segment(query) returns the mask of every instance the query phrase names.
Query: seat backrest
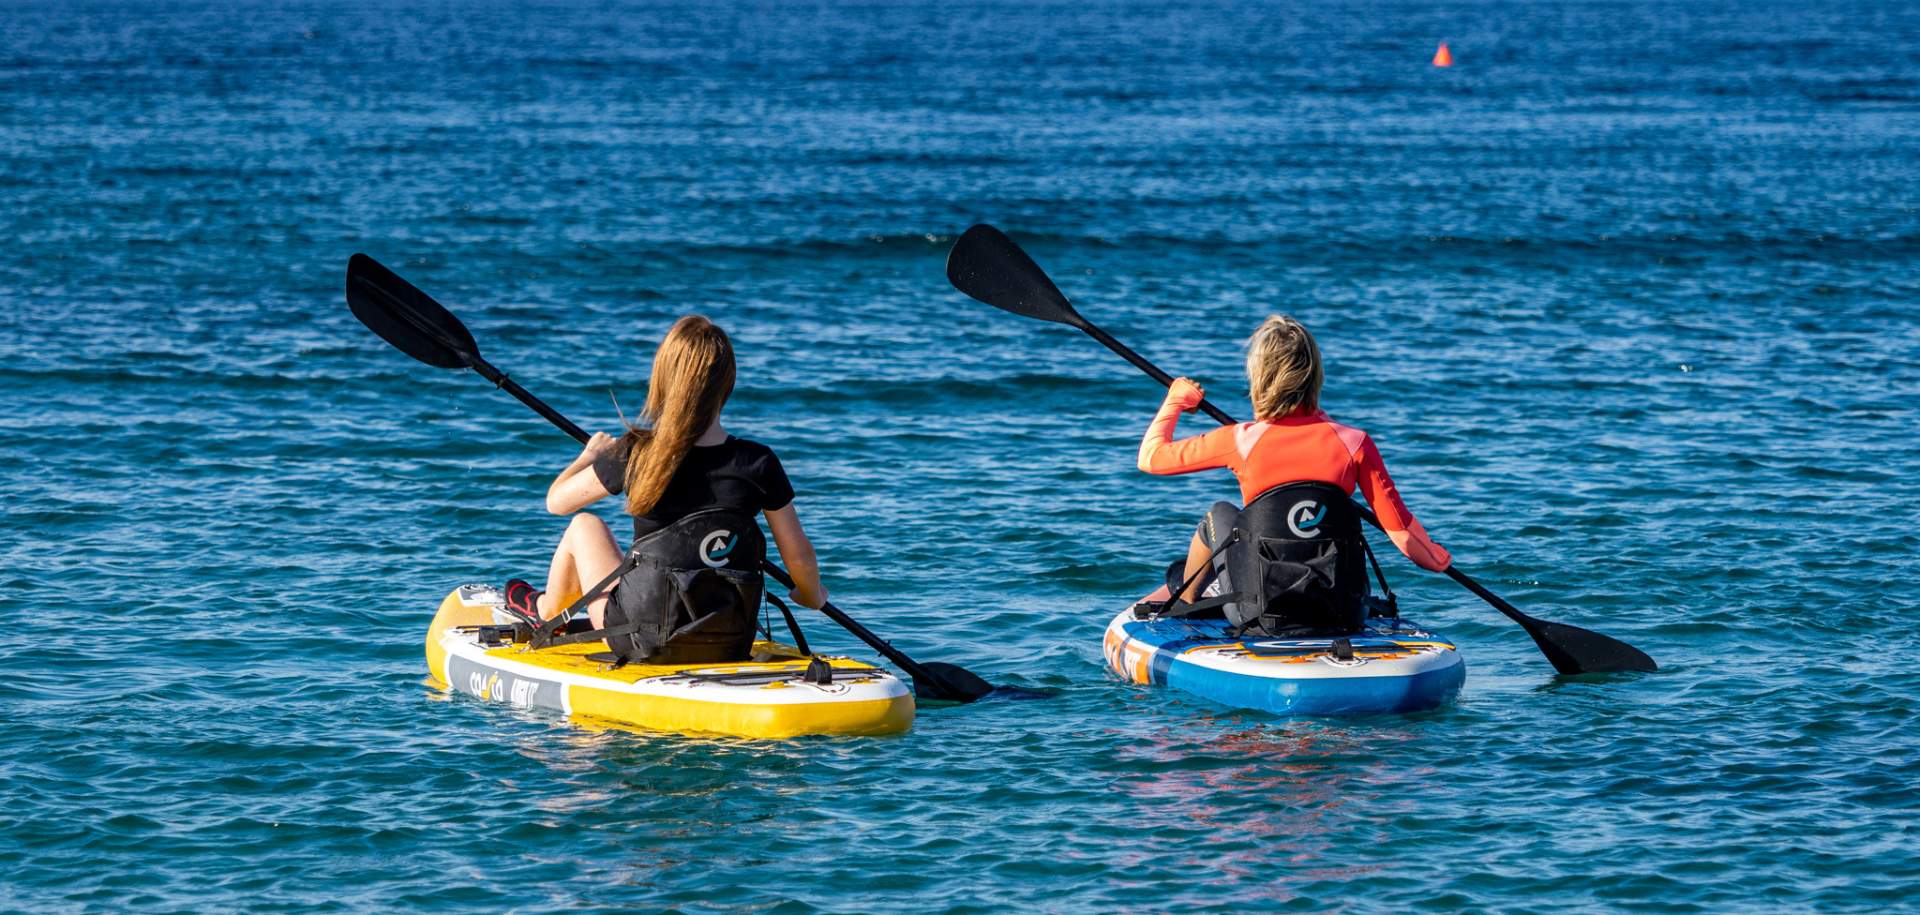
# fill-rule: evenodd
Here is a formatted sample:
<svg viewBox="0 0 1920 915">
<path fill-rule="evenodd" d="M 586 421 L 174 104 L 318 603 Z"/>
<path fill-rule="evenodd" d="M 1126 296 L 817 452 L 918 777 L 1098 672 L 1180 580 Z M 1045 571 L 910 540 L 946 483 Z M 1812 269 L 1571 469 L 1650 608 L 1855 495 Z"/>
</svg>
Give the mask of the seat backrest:
<svg viewBox="0 0 1920 915">
<path fill-rule="evenodd" d="M 1363 629 L 1366 621 L 1365 601 L 1370 589 L 1360 515 L 1349 494 L 1330 484 L 1309 481 L 1283 484 L 1263 492 L 1241 511 L 1236 527 L 1238 541 L 1230 548 L 1229 567 L 1234 589 L 1251 597 L 1225 608 L 1230 622 L 1272 634 L 1321 633 L 1350 633 Z"/>
<path fill-rule="evenodd" d="M 1331 538 L 1348 540 L 1361 536 L 1360 515 L 1349 494 L 1334 485 L 1315 481 L 1280 484 L 1261 493 L 1241 511 L 1242 522 L 1250 532 L 1262 537 L 1291 539 L 1304 541 Z"/>
<path fill-rule="evenodd" d="M 659 663 L 697 663 L 745 660 L 751 650 L 764 583 L 760 573 L 766 554 L 765 538 L 755 517 L 733 509 L 713 508 L 694 512 L 635 541 L 630 553 L 636 564 L 619 581 L 609 602 L 605 621 L 608 630 L 634 626 L 630 632 L 608 638 L 609 648 L 622 657 Z"/>
</svg>

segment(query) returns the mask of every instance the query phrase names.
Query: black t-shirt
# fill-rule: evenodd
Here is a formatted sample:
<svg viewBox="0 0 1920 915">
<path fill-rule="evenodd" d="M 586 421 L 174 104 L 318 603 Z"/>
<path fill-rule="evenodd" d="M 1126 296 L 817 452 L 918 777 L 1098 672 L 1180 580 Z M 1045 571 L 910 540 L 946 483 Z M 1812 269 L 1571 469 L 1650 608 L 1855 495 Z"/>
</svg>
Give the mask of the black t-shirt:
<svg viewBox="0 0 1920 915">
<path fill-rule="evenodd" d="M 634 518 L 635 537 L 644 536 L 698 510 L 711 507 L 733 508 L 751 515 L 786 507 L 794 497 L 792 486 L 777 456 L 768 446 L 731 435 L 721 444 L 691 447 L 653 509 Z M 600 453 L 592 464 L 595 474 L 610 493 L 618 494 L 624 491 L 631 441 L 624 436 L 616 445 Z"/>
</svg>

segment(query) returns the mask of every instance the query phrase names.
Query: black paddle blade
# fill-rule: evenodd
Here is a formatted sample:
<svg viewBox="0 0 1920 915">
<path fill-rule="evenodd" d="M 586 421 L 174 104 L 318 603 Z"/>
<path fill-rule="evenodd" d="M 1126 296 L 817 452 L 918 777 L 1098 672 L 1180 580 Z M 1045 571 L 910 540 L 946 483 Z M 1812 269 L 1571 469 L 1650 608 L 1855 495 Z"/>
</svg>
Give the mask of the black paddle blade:
<svg viewBox="0 0 1920 915">
<path fill-rule="evenodd" d="M 1589 673 L 1652 672 L 1659 668 L 1652 658 L 1633 646 L 1596 632 L 1569 625 L 1528 618 L 1525 627 L 1543 653 L 1559 673 L 1568 675 Z"/>
<path fill-rule="evenodd" d="M 957 239 L 950 251 L 947 263 L 947 277 L 956 289 L 986 304 L 1023 316 L 1085 329 L 1086 323 L 1040 267 L 1008 237 L 992 226 L 980 224 L 968 229 Z"/>
<path fill-rule="evenodd" d="M 914 679 L 915 694 L 917 698 L 929 700 L 968 703 L 975 701 L 994 691 L 994 687 L 976 675 L 956 665 L 942 662 L 924 662 L 919 665 L 928 676 Z"/>
<path fill-rule="evenodd" d="M 1560 674 L 1628 672 L 1651 672 L 1657 670 L 1657 664 L 1645 653 L 1621 641 L 1585 629 L 1538 619 L 1525 614 L 1454 566 L 1449 566 L 1445 573 L 1525 629 Z M 1381 527 L 1376 517 L 1363 506 L 1361 515 L 1376 527 Z"/>
<path fill-rule="evenodd" d="M 366 326 L 399 350 L 424 363 L 441 368 L 464 368 L 473 365 L 478 358 L 478 347 L 469 331 L 451 312 L 420 290 L 367 255 L 356 253 L 349 259 L 346 287 L 347 300 L 352 313 Z"/>
</svg>

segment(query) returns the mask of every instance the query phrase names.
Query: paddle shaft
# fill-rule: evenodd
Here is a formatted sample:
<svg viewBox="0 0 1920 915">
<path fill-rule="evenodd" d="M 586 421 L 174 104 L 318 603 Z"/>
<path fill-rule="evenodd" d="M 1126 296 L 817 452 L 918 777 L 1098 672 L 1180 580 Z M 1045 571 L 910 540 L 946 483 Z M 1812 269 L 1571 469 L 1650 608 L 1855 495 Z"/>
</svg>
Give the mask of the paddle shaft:
<svg viewBox="0 0 1920 915">
<path fill-rule="evenodd" d="M 1176 379 L 1098 327 L 1084 320 L 1076 326 L 1169 389 Z M 1450 564 L 1444 573 L 1468 589 L 1509 618 L 1524 625 L 1536 622 L 1534 618 L 1525 614 Z M 1222 425 L 1231 425 L 1236 422 L 1229 414 L 1203 398 L 1197 408 Z M 1377 529 L 1384 531 L 1376 515 L 1369 507 L 1355 500 L 1355 506 L 1364 520 Z"/>
<path fill-rule="evenodd" d="M 500 389 L 504 390 L 569 435 L 583 444 L 591 439 L 588 433 L 514 381 L 505 373 L 499 370 L 477 354 L 469 354 L 469 367 Z"/>
<path fill-rule="evenodd" d="M 918 682 L 931 684 L 939 682 L 938 678 L 929 672 L 925 668 L 834 606 L 830 601 L 823 601 L 818 610 L 833 621 L 904 670 Z M 787 573 L 769 561 L 765 565 L 766 572 L 778 582 L 791 590 L 796 585 Z"/>
<path fill-rule="evenodd" d="M 903 669 L 919 683 L 936 684 L 942 681 L 921 665 L 828 602 L 823 602 L 818 610 L 866 644 Z M 475 354 L 471 366 L 475 371 L 512 395 L 583 445 L 591 439 L 588 433 Z M 763 564 L 764 570 L 783 586 L 791 590 L 796 584 L 785 571 L 767 559 Z"/>
<path fill-rule="evenodd" d="M 351 312 L 373 332 L 410 357 L 440 369 L 468 368 L 507 392 L 580 443 L 591 442 L 591 436 L 484 359 L 470 331 L 450 310 L 368 255 L 356 253 L 348 259 L 346 298 Z M 938 661 L 920 665 L 829 604 L 819 608 L 827 616 L 908 672 L 915 680 L 915 691 L 937 699 L 971 702 L 992 692 L 995 687 L 963 668 Z M 764 570 L 791 588 L 794 584 L 784 571 L 763 558 Z"/>
<path fill-rule="evenodd" d="M 972 298 L 1019 316 L 1076 327 L 1163 384 L 1171 386 L 1173 378 L 1080 315 L 1038 264 L 1001 231 L 987 224 L 970 226 L 955 242 L 948 256 L 946 275 L 955 287 Z M 1447 568 L 1446 574 L 1526 630 L 1560 673 L 1599 671 L 1653 671 L 1658 667 L 1644 652 L 1598 633 L 1534 618 L 1522 613 L 1457 569 Z M 1232 425 L 1234 419 L 1203 398 L 1196 407 L 1223 425 Z M 1356 499 L 1353 505 L 1374 528 L 1382 528 L 1375 513 Z"/>
</svg>

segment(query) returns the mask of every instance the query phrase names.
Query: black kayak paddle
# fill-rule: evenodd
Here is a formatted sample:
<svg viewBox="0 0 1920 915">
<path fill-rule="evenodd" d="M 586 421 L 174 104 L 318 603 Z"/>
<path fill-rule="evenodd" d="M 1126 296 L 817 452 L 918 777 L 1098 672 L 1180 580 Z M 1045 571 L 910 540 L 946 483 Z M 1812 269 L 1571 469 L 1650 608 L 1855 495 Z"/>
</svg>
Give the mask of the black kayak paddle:
<svg viewBox="0 0 1920 915">
<path fill-rule="evenodd" d="M 1094 338 L 1163 385 L 1170 386 L 1175 379 L 1080 315 L 1045 273 L 1017 244 L 996 228 L 982 224 L 971 227 L 956 240 L 947 260 L 947 276 L 954 287 L 972 298 L 1017 315 L 1073 327 Z M 1525 629 L 1558 672 L 1564 674 L 1655 671 L 1657 666 L 1653 659 L 1633 646 L 1590 630 L 1530 617 L 1452 565 L 1445 573 Z M 1204 398 L 1198 407 L 1222 425 L 1234 424 L 1233 418 Z M 1378 519 L 1365 504 L 1357 504 L 1363 518 L 1379 529 Z"/>
<path fill-rule="evenodd" d="M 361 322 L 394 347 L 429 366 L 454 369 L 470 368 L 526 405 L 583 445 L 591 436 L 485 360 L 470 332 L 456 316 L 421 290 L 365 254 L 353 254 L 348 263 L 346 295 L 350 310 Z M 819 611 L 910 674 L 919 699 L 970 703 L 995 690 L 993 686 L 961 666 L 938 662 L 918 663 L 828 602 Z M 790 590 L 795 584 L 785 571 L 767 560 L 763 571 Z"/>
</svg>

